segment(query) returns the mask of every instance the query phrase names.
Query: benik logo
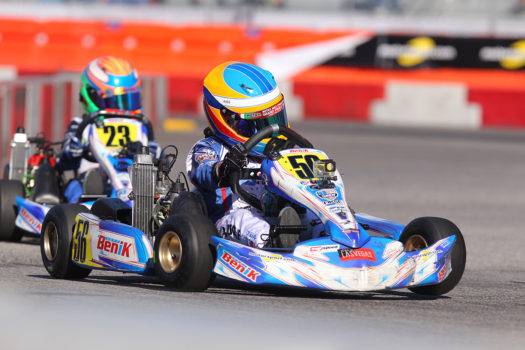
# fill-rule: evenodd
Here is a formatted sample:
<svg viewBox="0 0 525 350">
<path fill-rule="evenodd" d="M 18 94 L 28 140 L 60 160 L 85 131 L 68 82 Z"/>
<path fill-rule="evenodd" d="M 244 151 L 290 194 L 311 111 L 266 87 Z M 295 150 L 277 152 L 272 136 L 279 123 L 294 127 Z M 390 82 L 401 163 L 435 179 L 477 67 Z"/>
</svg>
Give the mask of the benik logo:
<svg viewBox="0 0 525 350">
<path fill-rule="evenodd" d="M 36 230 L 39 232 L 41 231 L 41 223 L 29 212 L 23 207 L 22 206 L 20 213 L 25 220 Z"/>
<path fill-rule="evenodd" d="M 341 261 L 345 261 L 361 259 L 364 260 L 376 261 L 376 258 L 373 250 L 371 249 L 366 249 L 362 248 L 364 249 L 342 249 L 338 250 L 338 251 Z"/>
<path fill-rule="evenodd" d="M 237 259 L 235 258 L 230 254 L 226 252 L 224 252 L 221 258 L 221 260 L 222 260 L 226 263 L 233 269 L 240 273 L 249 279 L 255 282 L 260 273 L 249 267 L 245 265 Z"/>
<path fill-rule="evenodd" d="M 126 242 L 104 237 L 105 236 L 99 236 L 98 242 L 97 244 L 97 248 L 106 252 L 118 255 L 124 257 L 130 257 L 130 248 L 132 244 Z"/>
</svg>

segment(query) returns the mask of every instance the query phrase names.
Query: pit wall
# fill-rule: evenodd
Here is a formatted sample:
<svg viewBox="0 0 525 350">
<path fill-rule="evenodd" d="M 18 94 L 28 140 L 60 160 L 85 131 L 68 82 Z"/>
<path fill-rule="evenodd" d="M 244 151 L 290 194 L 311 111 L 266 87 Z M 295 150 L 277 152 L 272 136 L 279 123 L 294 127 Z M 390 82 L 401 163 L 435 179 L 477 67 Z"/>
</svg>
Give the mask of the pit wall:
<svg viewBox="0 0 525 350">
<path fill-rule="evenodd" d="M 93 21 L 41 20 L 0 18 L 0 66 L 16 67 L 19 76 L 80 72 L 91 59 L 104 55 L 116 55 L 130 60 L 145 78 L 165 77 L 163 88 L 156 89 L 153 109 L 157 115 L 157 122 L 168 116 L 201 115 L 202 83 L 204 77 L 216 64 L 231 60 L 257 63 L 260 56 L 319 44 L 357 33 L 349 30 L 321 30 L 278 28 L 261 29 L 235 25 L 167 25 L 128 21 L 114 22 Z M 521 70 L 510 71 L 490 69 L 456 69 L 446 68 L 403 70 L 316 65 L 312 64 L 293 76 L 276 77 L 286 97 L 289 118 L 293 120 L 320 118 L 355 121 L 393 125 L 429 126 L 473 129 L 482 127 L 525 128 L 525 72 Z M 46 103 L 57 103 L 56 94 L 51 87 L 40 100 L 42 111 L 50 110 Z M 11 126 L 17 124 L 18 113 L 12 115 Z M 67 92 L 65 97 L 76 99 L 76 92 Z M 63 118 L 68 119 L 73 113 L 69 113 Z"/>
</svg>

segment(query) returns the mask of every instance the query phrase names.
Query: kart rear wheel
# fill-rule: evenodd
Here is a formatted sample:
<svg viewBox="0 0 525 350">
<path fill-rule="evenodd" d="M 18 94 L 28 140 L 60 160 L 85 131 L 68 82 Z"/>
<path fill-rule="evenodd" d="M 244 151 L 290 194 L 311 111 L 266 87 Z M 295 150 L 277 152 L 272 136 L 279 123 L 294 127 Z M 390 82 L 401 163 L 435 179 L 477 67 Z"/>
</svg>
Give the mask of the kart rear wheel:
<svg viewBox="0 0 525 350">
<path fill-rule="evenodd" d="M 170 209 L 171 214 L 181 214 L 200 215 L 207 216 L 206 206 L 203 200 L 199 194 L 193 192 L 185 191 L 180 193 L 178 197 L 174 201 Z"/>
<path fill-rule="evenodd" d="M 176 214 L 168 217 L 159 230 L 155 239 L 155 271 L 162 283 L 171 288 L 190 291 L 204 291 L 213 279 L 214 251 L 211 235 L 217 235 L 215 226 L 207 217 L 199 215 L 181 214 Z"/>
<path fill-rule="evenodd" d="M 464 239 L 458 227 L 453 223 L 447 219 L 435 217 L 424 217 L 415 219 L 408 224 L 403 231 L 399 240 L 405 245 L 405 251 L 411 251 L 423 249 L 444 238 L 455 235 L 456 239 L 451 254 L 452 272 L 439 284 L 414 287 L 408 288 L 413 292 L 426 295 L 442 295 L 450 291 L 457 285 L 461 278 L 464 271 L 466 260 L 466 249 Z"/>
<path fill-rule="evenodd" d="M 17 180 L 0 180 L 0 241 L 20 241 L 23 232 L 15 226 L 15 222 L 17 215 L 17 207 L 15 197 L 24 197 L 24 189 L 22 183 Z"/>
<path fill-rule="evenodd" d="M 44 219 L 40 242 L 41 254 L 44 265 L 49 274 L 55 278 L 64 279 L 79 279 L 87 277 L 90 273 L 91 269 L 84 268 L 77 265 L 72 261 L 72 235 L 75 223 L 75 217 L 82 212 L 90 212 L 84 206 L 77 204 L 63 204 L 52 207 Z"/>
</svg>

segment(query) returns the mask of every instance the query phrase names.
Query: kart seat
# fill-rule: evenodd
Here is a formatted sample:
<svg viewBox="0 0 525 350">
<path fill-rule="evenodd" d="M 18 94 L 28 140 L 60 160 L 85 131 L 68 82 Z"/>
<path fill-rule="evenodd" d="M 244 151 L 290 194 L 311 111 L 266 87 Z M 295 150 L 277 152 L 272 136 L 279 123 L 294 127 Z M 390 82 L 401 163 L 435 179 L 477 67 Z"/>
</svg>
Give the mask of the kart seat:
<svg viewBox="0 0 525 350">
<path fill-rule="evenodd" d="M 45 204 L 54 205 L 60 203 L 60 194 L 58 186 L 57 174 L 55 170 L 50 163 L 46 161 L 42 161 L 40 164 L 35 177 L 35 185 L 33 193 L 31 199 L 36 202 Z"/>
<path fill-rule="evenodd" d="M 84 177 L 83 184 L 83 195 L 100 195 L 104 194 L 104 184 L 99 168 L 92 168 L 87 171 Z"/>
</svg>

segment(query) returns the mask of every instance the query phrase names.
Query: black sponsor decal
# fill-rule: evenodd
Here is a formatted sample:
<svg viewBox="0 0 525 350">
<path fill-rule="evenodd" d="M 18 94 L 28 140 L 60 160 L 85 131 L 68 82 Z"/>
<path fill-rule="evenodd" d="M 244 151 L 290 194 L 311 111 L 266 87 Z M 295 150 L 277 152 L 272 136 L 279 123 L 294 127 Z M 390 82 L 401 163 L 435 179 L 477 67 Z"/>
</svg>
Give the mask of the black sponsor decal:
<svg viewBox="0 0 525 350">
<path fill-rule="evenodd" d="M 422 36 L 402 36 L 389 35 L 374 37 L 354 49 L 350 49 L 345 53 L 324 63 L 324 65 L 339 66 L 349 66 L 392 69 L 440 68 L 445 67 L 465 69 L 492 69 L 521 70 L 525 69 L 525 38 L 508 38 L 504 39 Z"/>
<path fill-rule="evenodd" d="M 221 227 L 220 233 L 223 238 L 233 238 L 236 240 L 240 240 L 240 229 L 238 229 L 233 225 L 226 225 L 226 227 Z"/>
</svg>

